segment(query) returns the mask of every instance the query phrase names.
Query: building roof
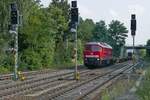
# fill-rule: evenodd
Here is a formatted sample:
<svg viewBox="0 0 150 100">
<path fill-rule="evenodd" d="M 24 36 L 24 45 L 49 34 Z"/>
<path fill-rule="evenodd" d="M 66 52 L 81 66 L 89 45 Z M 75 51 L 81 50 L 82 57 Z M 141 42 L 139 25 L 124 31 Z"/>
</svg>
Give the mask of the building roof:
<svg viewBox="0 0 150 100">
<path fill-rule="evenodd" d="M 106 43 L 102 42 L 89 42 L 85 44 L 88 45 L 98 45 L 104 48 L 107 48 L 112 49 L 112 47 Z"/>
</svg>

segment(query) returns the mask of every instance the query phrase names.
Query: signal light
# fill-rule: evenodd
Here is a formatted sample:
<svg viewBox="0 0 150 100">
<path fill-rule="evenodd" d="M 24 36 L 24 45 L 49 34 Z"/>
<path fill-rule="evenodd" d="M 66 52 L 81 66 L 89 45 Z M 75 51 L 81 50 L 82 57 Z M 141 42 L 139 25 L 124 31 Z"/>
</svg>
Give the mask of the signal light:
<svg viewBox="0 0 150 100">
<path fill-rule="evenodd" d="M 132 19 L 131 22 L 131 30 L 137 31 L 136 30 L 136 20 Z"/>
<path fill-rule="evenodd" d="M 131 30 L 131 35 L 134 36 L 136 35 L 136 32 L 133 30 Z"/>
<path fill-rule="evenodd" d="M 11 9 L 11 11 L 16 11 L 17 9 L 17 4 L 16 3 L 12 3 L 11 5 L 10 3 Z"/>
<path fill-rule="evenodd" d="M 136 15 L 134 14 L 132 14 L 131 17 L 131 19 L 135 20 L 136 19 Z"/>
<path fill-rule="evenodd" d="M 15 3 L 11 4 L 11 24 L 14 24 L 12 25 L 17 24 L 18 24 L 18 14 L 17 7 Z"/>
<path fill-rule="evenodd" d="M 133 14 L 131 16 L 131 35 L 133 35 L 134 36 L 136 32 L 135 33 L 136 29 L 136 23 L 137 25 L 136 20 L 136 16 L 137 15 Z"/>
<path fill-rule="evenodd" d="M 78 22 L 78 8 L 72 8 L 71 11 L 71 22 L 73 23 Z"/>
<path fill-rule="evenodd" d="M 77 1 L 72 1 L 71 3 L 73 8 L 76 8 L 77 6 Z"/>
<path fill-rule="evenodd" d="M 16 11 L 11 11 L 11 24 L 18 24 L 18 12 Z"/>
</svg>

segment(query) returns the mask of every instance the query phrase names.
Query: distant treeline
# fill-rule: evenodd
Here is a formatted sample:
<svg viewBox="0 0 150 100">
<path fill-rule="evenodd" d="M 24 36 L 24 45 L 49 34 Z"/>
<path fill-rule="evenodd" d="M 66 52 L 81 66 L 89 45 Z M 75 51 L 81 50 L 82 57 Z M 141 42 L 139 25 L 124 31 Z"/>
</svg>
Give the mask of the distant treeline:
<svg viewBox="0 0 150 100">
<path fill-rule="evenodd" d="M 14 47 L 14 38 L 13 34 L 10 34 L 8 30 L 8 26 L 10 22 L 9 6 L 11 2 L 16 2 L 18 6 L 20 13 L 23 17 L 23 22 L 21 26 L 19 26 L 19 68 L 23 70 L 31 70 L 35 69 L 48 68 L 54 65 L 58 65 L 63 64 L 72 63 L 73 41 L 72 43 L 73 38 L 73 34 L 69 30 L 69 23 L 70 17 L 69 13 L 70 9 L 70 6 L 67 0 L 53 0 L 46 9 L 40 4 L 40 0 L 0 0 L 0 56 L 0 65 L 2 69 L 6 69 L 11 70 L 14 64 L 14 60 L 13 53 L 7 52 L 6 53 L 7 49 Z M 83 20 L 80 16 L 80 21 L 78 27 L 78 58 L 79 62 L 82 62 L 82 57 L 83 47 L 86 42 L 91 41 L 96 41 L 105 42 L 109 44 L 113 47 L 113 55 L 118 57 L 120 53 L 120 47 L 125 44 L 125 40 L 127 36 L 128 31 L 126 27 L 125 27 L 123 23 L 117 20 L 111 20 L 110 24 L 106 25 L 105 21 L 101 20 L 101 18 L 99 22 L 94 23 L 92 19 L 87 19 Z"/>
</svg>

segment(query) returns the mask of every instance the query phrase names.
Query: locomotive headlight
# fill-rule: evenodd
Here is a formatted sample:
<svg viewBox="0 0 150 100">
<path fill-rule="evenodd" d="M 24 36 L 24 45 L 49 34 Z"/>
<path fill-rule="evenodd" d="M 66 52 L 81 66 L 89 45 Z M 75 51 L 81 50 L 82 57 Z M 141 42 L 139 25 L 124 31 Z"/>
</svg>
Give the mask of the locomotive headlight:
<svg viewBox="0 0 150 100">
<path fill-rule="evenodd" d="M 99 58 L 96 60 L 101 60 Z"/>
</svg>

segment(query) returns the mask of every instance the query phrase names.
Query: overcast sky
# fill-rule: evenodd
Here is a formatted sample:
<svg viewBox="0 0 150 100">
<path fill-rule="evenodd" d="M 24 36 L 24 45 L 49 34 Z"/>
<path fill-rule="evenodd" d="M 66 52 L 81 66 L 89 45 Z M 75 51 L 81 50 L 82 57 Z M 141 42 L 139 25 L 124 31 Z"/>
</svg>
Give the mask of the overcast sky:
<svg viewBox="0 0 150 100">
<path fill-rule="evenodd" d="M 79 9 L 80 15 L 81 16 L 85 19 L 86 18 L 90 18 L 94 20 L 96 22 L 102 20 L 104 20 L 108 23 L 106 24 L 110 23 L 111 20 L 119 20 L 125 24 L 125 25 L 129 30 L 128 36 L 129 36 L 126 42 L 127 45 L 131 45 L 132 43 L 132 38 L 130 34 L 130 18 L 132 13 L 134 13 L 136 14 L 137 24 L 136 44 L 145 44 L 148 39 L 150 39 L 150 27 L 149 29 L 150 23 L 150 12 L 149 14 L 150 6 L 150 0 L 77 0 L 78 2 Z M 42 3 L 45 7 L 48 6 L 51 1 L 52 0 L 41 0 Z M 72 0 L 69 0 L 69 4 L 70 2 Z"/>
</svg>

